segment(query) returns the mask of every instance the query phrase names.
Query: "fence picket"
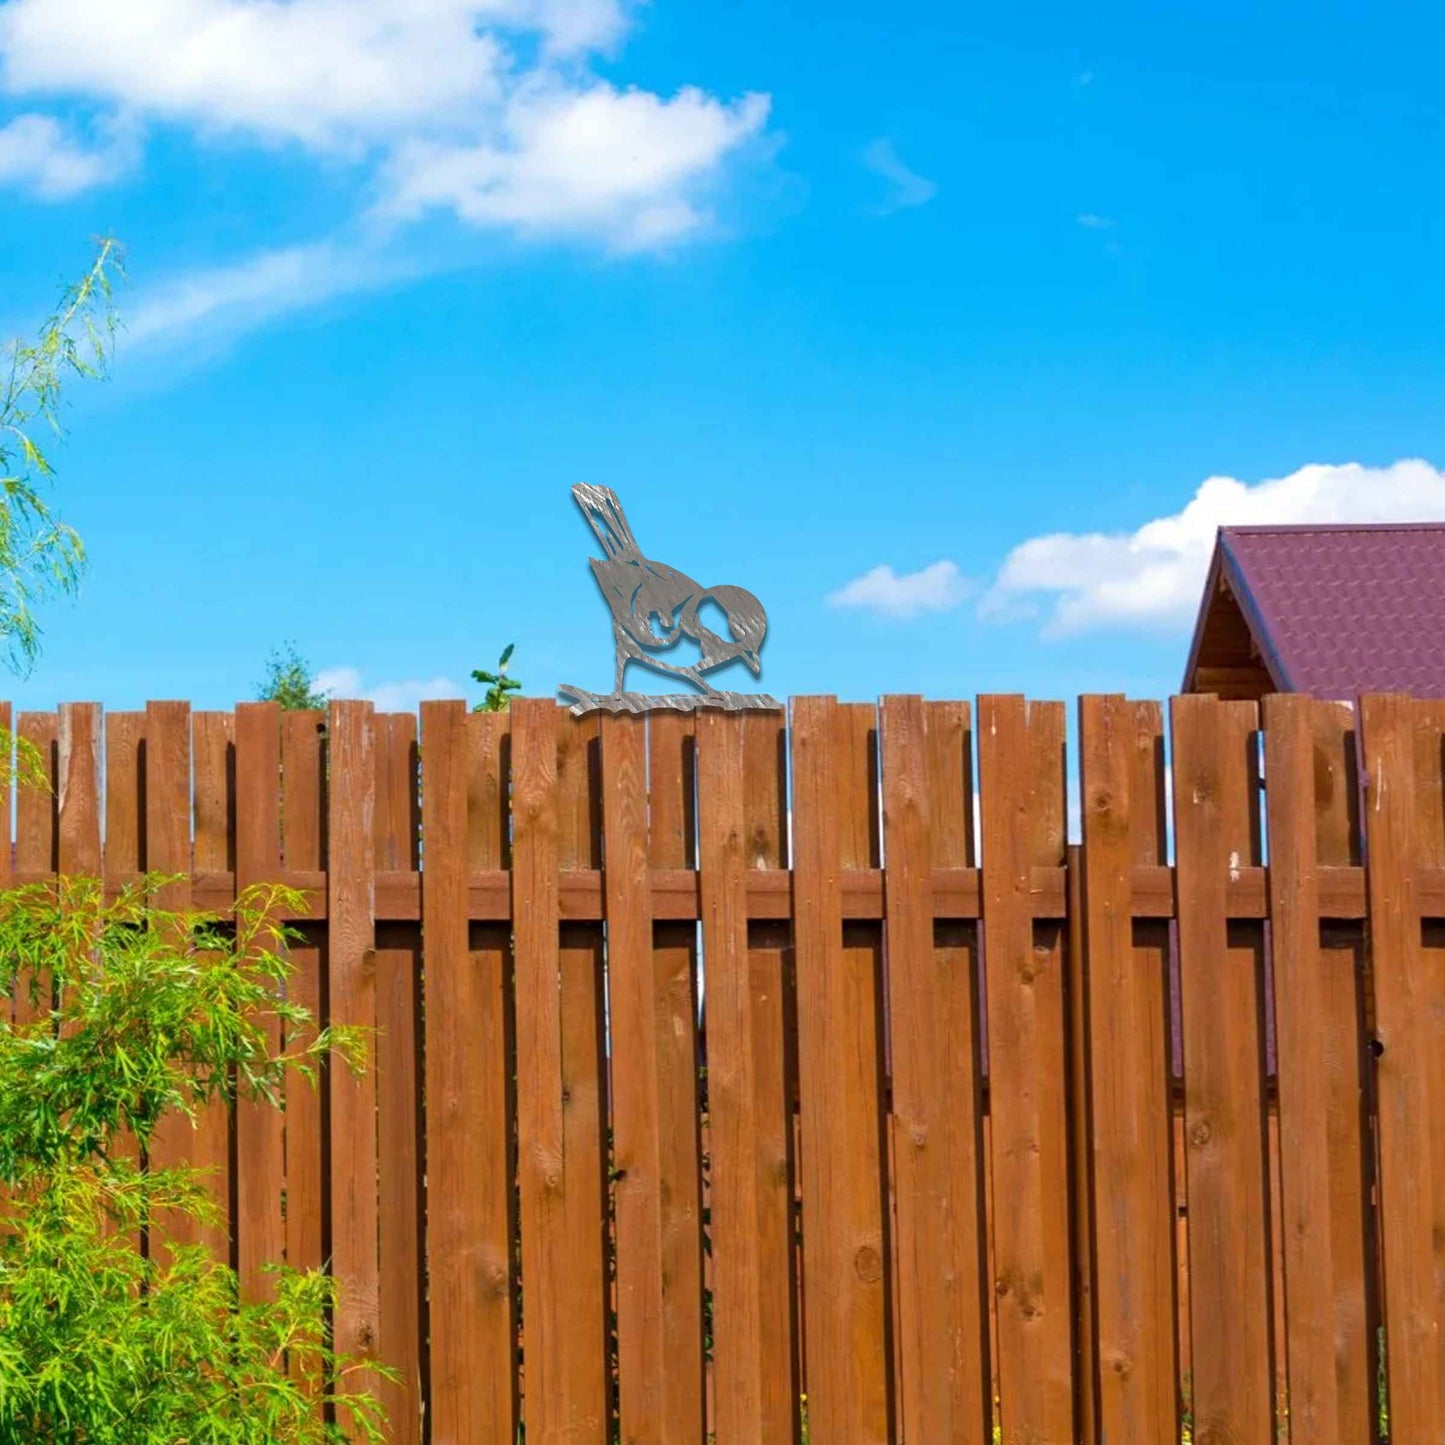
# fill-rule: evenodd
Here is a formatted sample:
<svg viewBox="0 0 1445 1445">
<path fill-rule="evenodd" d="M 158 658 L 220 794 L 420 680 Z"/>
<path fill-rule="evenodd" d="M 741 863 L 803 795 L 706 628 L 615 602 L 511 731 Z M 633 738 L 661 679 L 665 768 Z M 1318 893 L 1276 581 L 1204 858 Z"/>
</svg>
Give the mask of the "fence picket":
<svg viewBox="0 0 1445 1445">
<path fill-rule="evenodd" d="M 981 1110 L 975 1042 L 977 1031 L 973 948 L 956 923 L 933 920 L 932 867 L 966 866 L 965 827 L 970 784 L 967 708 L 926 707 L 918 697 L 888 697 L 882 704 L 883 808 L 892 1061 L 894 1157 L 897 1183 L 899 1375 L 904 1441 L 986 1438 L 992 1421 L 980 1177 Z"/>
<path fill-rule="evenodd" d="M 619 1406 L 622 1437 L 639 1445 L 659 1445 L 664 1438 L 663 1253 L 659 1127 L 658 1066 L 654 1035 L 651 908 L 648 863 L 645 727 L 643 720 L 624 715 L 603 719 L 601 740 L 604 866 L 613 1104 Z"/>
<path fill-rule="evenodd" d="M 381 1382 L 380 1393 L 390 1426 L 392 1445 L 420 1445 L 423 1424 L 422 1339 L 422 1192 L 417 1031 L 421 1024 L 419 1000 L 421 958 L 419 929 L 409 921 L 378 924 L 375 962 L 378 1032 L 374 1041 L 377 1112 L 379 1253 L 378 1262 L 379 1358 L 400 1373 L 400 1379 Z M 374 819 L 374 865 L 378 873 L 416 871 L 418 848 L 417 718 L 409 713 L 378 716 L 375 723 L 376 805 Z"/>
<path fill-rule="evenodd" d="M 667 1440 L 699 1440 L 706 1429 L 704 1390 L 704 1316 L 697 964 L 697 924 L 659 920 L 652 923 L 653 1045 L 656 1055 L 662 1278 L 663 1421 Z M 654 714 L 647 722 L 649 828 L 647 861 L 656 869 L 696 869 L 695 750 L 693 719 L 684 714 Z"/>
<path fill-rule="evenodd" d="M 1089 1073 L 1092 1150 L 1089 1162 L 1093 1195 L 1097 1402 L 1100 1440 L 1173 1440 L 1179 1429 L 1178 1381 L 1176 1375 L 1172 1157 L 1164 949 L 1137 930 L 1132 918 L 1132 871 L 1140 853 L 1150 847 L 1159 809 L 1154 791 L 1143 791 L 1157 774 L 1153 759 L 1163 728 L 1156 709 L 1151 716 L 1117 696 L 1090 696 L 1080 700 Z"/>
<path fill-rule="evenodd" d="M 1376 1062 L 1387 1372 L 1391 1438 L 1435 1442 L 1445 1430 L 1441 1399 L 1439 1306 L 1432 1235 L 1434 1206 L 1430 1164 L 1432 1120 L 1428 1084 L 1430 1066 L 1424 965 L 1415 872 L 1417 843 L 1412 703 L 1401 696 L 1370 696 L 1361 700 L 1362 739 L 1365 759 L 1369 900 L 1377 1058 Z"/>
<path fill-rule="evenodd" d="M 1172 706 L 1174 809 L 1177 854 L 1180 967 L 1183 1020 L 1193 1402 L 1195 1425 L 1203 1437 L 1270 1445 L 1274 1435 L 1270 1284 L 1266 1230 L 1257 1227 L 1268 1209 L 1266 1136 L 1263 1088 L 1262 943 L 1229 926 L 1226 908 L 1229 873 L 1260 862 L 1251 840 L 1248 791 L 1258 786 L 1248 749 L 1253 745 L 1253 704 L 1223 704 L 1211 696 L 1177 697 Z"/>
<path fill-rule="evenodd" d="M 509 1237 L 510 1177 L 506 1116 L 505 941 L 492 938 L 486 951 L 469 952 L 468 898 L 468 791 L 475 777 L 499 772 L 502 717 L 469 718 L 461 702 L 422 703 L 422 828 L 428 866 L 423 872 L 424 972 L 426 999 L 428 1242 L 430 1293 L 431 1436 L 436 1445 L 464 1445 L 474 1439 L 512 1440 L 516 1434 L 515 1362 Z M 486 832 L 480 856 L 470 858 L 471 868 L 500 866 L 500 830 Z"/>
<path fill-rule="evenodd" d="M 591 862 L 592 822 L 587 734 L 548 700 L 519 700 L 512 705 L 513 818 L 513 895 L 524 1360 L 523 1411 L 528 1435 L 547 1445 L 605 1441 L 609 1422 L 606 1395 L 607 1328 L 603 1310 L 602 1259 L 605 1225 L 602 1171 L 600 1070 L 599 942 L 588 925 L 569 926 L 559 943 L 559 863 Z"/>
<path fill-rule="evenodd" d="M 285 1256 L 289 1266 L 302 1270 L 321 1268 L 324 1259 L 323 1206 L 322 1094 L 319 1085 L 292 1072 L 285 1082 L 285 1161 L 286 1177 Z M 325 713 L 295 709 L 283 713 L 281 733 L 281 827 L 284 864 L 289 871 L 320 872 L 324 859 L 323 832 L 325 811 L 323 773 Z M 287 999 L 306 1009 L 317 1023 L 325 1023 L 322 1006 L 323 951 L 320 932 L 314 927 L 301 929 L 301 939 L 288 949 L 292 972 L 287 982 Z M 287 1041 L 289 1047 L 304 1046 L 315 1033 L 309 1030 L 307 1037 Z"/>
<path fill-rule="evenodd" d="M 995 1275 L 1002 1432 L 1005 1438 L 1067 1440 L 1073 1438 L 1072 1282 L 1067 1189 L 1068 1151 L 1066 1032 L 1063 1001 L 1062 930 L 1057 922 L 1034 923 L 1030 894 L 1033 867 L 1061 865 L 1064 847 L 1064 718 L 1061 704 L 1027 704 L 1019 697 L 988 696 L 979 699 L 982 884 Z"/>
<path fill-rule="evenodd" d="M 871 796 L 866 733 L 859 737 L 873 710 L 841 707 L 831 698 L 801 698 L 794 701 L 793 733 L 795 930 L 801 1111 L 802 1234 L 808 1400 L 811 1431 L 821 1440 L 867 1445 L 888 1440 L 891 1416 L 887 1382 L 886 1282 L 883 1225 L 878 949 L 865 932 L 843 925 L 840 868 L 869 866 Z"/>
<path fill-rule="evenodd" d="M 1439 1419 L 1445 1423 L 1445 1334 L 1440 1331 L 1440 1320 L 1445 1314 L 1445 919 L 1431 917 L 1423 921 L 1421 958 L 1424 1001 L 1422 1023 L 1424 1049 L 1430 1064 L 1424 1086 L 1429 1100 L 1431 1150 L 1430 1169 L 1433 1197 L 1432 1234 L 1437 1285 L 1436 1312 L 1438 1379 L 1441 1394 Z M 1413 704 L 1415 719 L 1416 813 L 1416 863 L 1433 867 L 1445 866 L 1445 805 L 1440 801 L 1445 793 L 1445 701 L 1420 699 Z"/>
<path fill-rule="evenodd" d="M 330 1022 L 365 1029 L 368 1050 L 374 1050 L 377 1010 L 374 896 L 375 722 L 371 703 L 336 701 L 330 705 L 327 728 L 329 759 L 327 851 Z M 327 1074 L 330 1114 L 330 1259 L 340 1292 L 333 1328 L 337 1350 L 358 1361 L 377 1357 L 380 1340 L 379 1293 L 376 1075 L 373 1067 L 358 1075 L 333 1058 Z"/>
<path fill-rule="evenodd" d="M 274 1283 L 263 1267 L 285 1259 L 285 1116 L 268 1101 L 242 1099 L 235 1104 L 236 1159 L 236 1249 L 242 1297 L 251 1301 L 273 1296 Z M 280 802 L 280 708 L 274 701 L 239 704 L 235 712 L 235 788 L 238 801 L 235 831 L 235 871 L 238 896 L 250 887 L 278 882 L 281 869 Z M 202 748 L 201 714 L 195 721 L 198 823 L 203 810 L 203 799 L 213 799 L 217 791 L 216 763 L 226 760 L 213 746 Z M 265 1022 L 269 1048 L 277 1052 L 285 1045 L 279 1021 L 273 1017 Z"/>
<path fill-rule="evenodd" d="M 1362 1192 L 1358 1121 L 1361 1106 L 1355 942 L 1332 951 L 1321 940 L 1319 866 L 1349 862 L 1347 789 L 1352 787 L 1342 750 L 1349 726 L 1347 712 L 1300 696 L 1265 699 L 1266 775 L 1268 782 L 1272 955 L 1277 1039 L 1286 1313 L 1286 1355 L 1290 1430 L 1300 1440 L 1335 1438 L 1348 1445 L 1374 1437 L 1362 1368 L 1370 1353 L 1364 1310 Z M 1343 1016 L 1331 1004 L 1342 995 L 1346 1005 Z M 1341 1176 L 1355 1205 L 1341 1198 Z M 1345 1062 L 1343 1082 L 1331 1062 Z"/>
</svg>

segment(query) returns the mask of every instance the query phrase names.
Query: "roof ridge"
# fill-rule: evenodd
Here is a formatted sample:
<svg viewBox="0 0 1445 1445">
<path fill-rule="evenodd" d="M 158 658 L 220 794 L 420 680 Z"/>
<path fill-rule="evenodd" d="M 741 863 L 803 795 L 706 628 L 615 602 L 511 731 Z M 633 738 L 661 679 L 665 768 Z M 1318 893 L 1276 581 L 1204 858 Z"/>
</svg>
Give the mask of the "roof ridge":
<svg viewBox="0 0 1445 1445">
<path fill-rule="evenodd" d="M 1372 533 L 1395 531 L 1445 532 L 1445 518 L 1435 521 L 1396 522 L 1300 523 L 1222 525 L 1217 530 L 1223 535 L 1259 534 L 1276 534 L 1335 533 L 1361 532 Z"/>
</svg>

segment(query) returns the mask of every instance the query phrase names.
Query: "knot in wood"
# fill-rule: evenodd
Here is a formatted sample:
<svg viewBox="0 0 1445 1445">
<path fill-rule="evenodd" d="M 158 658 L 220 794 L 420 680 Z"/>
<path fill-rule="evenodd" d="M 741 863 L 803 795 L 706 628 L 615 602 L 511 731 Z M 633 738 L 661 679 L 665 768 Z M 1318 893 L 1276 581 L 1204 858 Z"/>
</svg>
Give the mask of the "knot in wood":
<svg viewBox="0 0 1445 1445">
<path fill-rule="evenodd" d="M 1208 1144 L 1212 1137 L 1212 1127 L 1207 1119 L 1195 1122 L 1190 1131 L 1190 1140 L 1197 1147 L 1202 1147 Z"/>
<path fill-rule="evenodd" d="M 881 1279 L 882 1272 L 881 1257 L 879 1251 L 870 1245 L 864 1245 L 856 1251 L 854 1263 L 856 1272 L 861 1281 L 871 1283 Z"/>
</svg>

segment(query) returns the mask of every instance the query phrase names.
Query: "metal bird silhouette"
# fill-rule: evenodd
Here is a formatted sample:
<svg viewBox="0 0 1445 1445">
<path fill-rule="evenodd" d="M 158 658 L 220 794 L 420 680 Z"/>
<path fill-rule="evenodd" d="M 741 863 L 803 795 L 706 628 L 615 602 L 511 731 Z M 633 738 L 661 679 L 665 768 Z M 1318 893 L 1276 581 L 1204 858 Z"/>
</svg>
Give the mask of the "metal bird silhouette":
<svg viewBox="0 0 1445 1445">
<path fill-rule="evenodd" d="M 605 557 L 590 559 L 591 569 L 612 613 L 616 651 L 615 695 L 621 696 L 627 663 L 632 660 L 658 672 L 685 679 L 710 698 L 725 698 L 702 675 L 740 659 L 757 677 L 761 673 L 760 651 L 767 631 L 766 613 L 757 598 L 740 587 L 722 585 L 705 588 L 678 570 L 644 557 L 633 535 L 616 494 L 608 488 L 577 483 L 571 493 L 601 543 Z M 686 640 L 698 645 L 700 656 L 687 667 L 668 663 L 654 654 L 679 646 Z M 702 621 L 699 610 L 712 602 L 725 616 L 730 636 L 723 637 Z"/>
</svg>

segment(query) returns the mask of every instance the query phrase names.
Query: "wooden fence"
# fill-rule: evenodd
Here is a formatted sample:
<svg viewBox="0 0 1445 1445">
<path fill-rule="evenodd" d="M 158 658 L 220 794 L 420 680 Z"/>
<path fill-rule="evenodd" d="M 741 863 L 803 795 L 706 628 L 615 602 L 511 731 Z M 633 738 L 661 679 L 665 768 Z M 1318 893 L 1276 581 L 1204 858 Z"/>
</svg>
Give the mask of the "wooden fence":
<svg viewBox="0 0 1445 1445">
<path fill-rule="evenodd" d="M 214 714 L 169 701 L 103 718 L 92 704 L 19 717 L 17 731 L 51 757 L 56 793 L 17 792 L 12 874 L 189 872 L 188 902 L 221 909 L 249 882 L 281 879 L 310 893 L 292 989 L 328 1018 L 377 1027 L 375 1069 L 289 1094 L 284 1115 L 249 1107 L 166 1133 L 161 1154 L 207 1164 L 229 1209 L 231 1254 L 249 1291 L 265 1259 L 331 1265 L 344 1287 L 338 1345 L 398 1365 L 405 1383 L 385 1389 L 397 1445 L 662 1445 L 871 1445 L 875 1442 L 1178 1442 L 1366 1442 L 1380 1438 L 1385 1375 L 1392 1442 L 1445 1441 L 1445 704 L 1369 697 L 1356 709 L 1288 697 L 1252 705 L 1189 697 L 1160 704 L 1085 697 L 1071 765 L 1064 705 L 985 696 L 977 706 L 890 696 L 877 708 L 801 697 L 782 715 L 570 719 L 550 701 L 519 700 L 504 717 L 423 703 L 420 720 L 336 702 L 328 718 L 257 703 Z M 1078 772 L 1083 843 L 1069 845 L 1066 797 Z"/>
</svg>

